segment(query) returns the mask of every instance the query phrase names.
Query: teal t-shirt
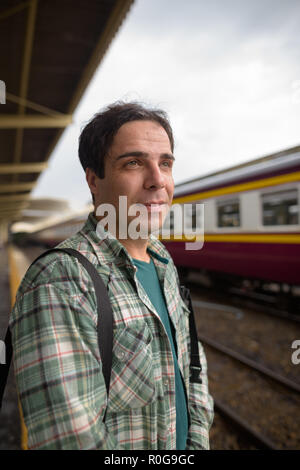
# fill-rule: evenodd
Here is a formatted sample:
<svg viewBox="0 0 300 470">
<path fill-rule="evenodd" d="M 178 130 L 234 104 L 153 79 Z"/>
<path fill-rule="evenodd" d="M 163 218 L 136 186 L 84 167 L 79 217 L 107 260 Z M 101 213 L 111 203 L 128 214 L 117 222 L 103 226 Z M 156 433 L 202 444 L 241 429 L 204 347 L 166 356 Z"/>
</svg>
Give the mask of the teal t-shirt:
<svg viewBox="0 0 300 470">
<path fill-rule="evenodd" d="M 188 432 L 188 419 L 186 399 L 184 388 L 177 360 L 173 336 L 171 330 L 169 315 L 166 306 L 164 295 L 162 291 L 153 260 L 151 259 L 150 263 L 134 259 L 132 260 L 137 268 L 137 277 L 147 294 L 151 302 L 155 308 L 161 319 L 168 335 L 173 353 L 175 378 L 176 410 L 176 450 L 185 450 Z"/>
</svg>

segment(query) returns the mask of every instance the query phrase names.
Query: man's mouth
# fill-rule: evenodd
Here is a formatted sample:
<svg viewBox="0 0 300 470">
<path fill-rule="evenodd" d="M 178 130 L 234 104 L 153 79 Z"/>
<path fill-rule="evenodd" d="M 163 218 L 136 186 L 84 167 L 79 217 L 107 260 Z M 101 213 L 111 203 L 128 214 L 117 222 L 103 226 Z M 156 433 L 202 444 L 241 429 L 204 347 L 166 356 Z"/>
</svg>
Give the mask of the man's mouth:
<svg viewBox="0 0 300 470">
<path fill-rule="evenodd" d="M 149 202 L 144 204 L 147 209 L 147 211 L 152 213 L 157 212 L 161 212 L 166 209 L 166 202 Z"/>
</svg>

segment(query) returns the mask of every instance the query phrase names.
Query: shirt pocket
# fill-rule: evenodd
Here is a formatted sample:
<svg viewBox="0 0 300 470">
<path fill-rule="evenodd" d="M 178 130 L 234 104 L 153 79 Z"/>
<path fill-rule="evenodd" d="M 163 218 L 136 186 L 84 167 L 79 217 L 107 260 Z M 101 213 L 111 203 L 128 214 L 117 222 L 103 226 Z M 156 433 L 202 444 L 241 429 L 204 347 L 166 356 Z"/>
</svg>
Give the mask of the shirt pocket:
<svg viewBox="0 0 300 470">
<path fill-rule="evenodd" d="M 154 400 L 155 394 L 155 387 L 153 369 L 153 362 L 151 342 L 153 338 L 151 333 L 147 325 L 144 323 L 141 325 L 130 325 L 115 333 L 112 362 L 112 367 L 108 406 L 108 412 L 116 412 L 130 408 L 140 408 L 149 404 Z"/>
</svg>

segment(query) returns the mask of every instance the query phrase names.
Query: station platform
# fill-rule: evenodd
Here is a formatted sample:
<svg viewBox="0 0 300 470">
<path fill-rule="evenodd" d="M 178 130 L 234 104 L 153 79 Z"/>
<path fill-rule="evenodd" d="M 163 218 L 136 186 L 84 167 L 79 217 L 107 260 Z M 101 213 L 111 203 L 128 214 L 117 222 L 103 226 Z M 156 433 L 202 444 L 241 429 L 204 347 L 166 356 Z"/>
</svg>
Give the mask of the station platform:
<svg viewBox="0 0 300 470">
<path fill-rule="evenodd" d="M 39 248 L 28 250 L 28 254 L 13 245 L 0 247 L 0 296 L 1 300 L 0 305 L 0 339 L 4 341 L 10 313 L 15 300 L 15 296 L 20 282 L 33 259 L 39 255 L 43 250 Z M 27 434 L 20 409 L 19 408 L 13 368 L 13 364 L 11 364 L 8 380 L 3 399 L 2 409 L 0 413 L 0 450 L 27 450 Z"/>
</svg>

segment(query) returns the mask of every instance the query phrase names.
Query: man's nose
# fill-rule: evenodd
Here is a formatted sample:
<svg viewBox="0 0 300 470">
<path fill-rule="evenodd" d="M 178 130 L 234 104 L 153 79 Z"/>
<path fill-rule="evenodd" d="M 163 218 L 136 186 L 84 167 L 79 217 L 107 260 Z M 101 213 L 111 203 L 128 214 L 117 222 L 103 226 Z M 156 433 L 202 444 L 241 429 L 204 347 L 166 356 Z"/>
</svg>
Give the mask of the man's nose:
<svg viewBox="0 0 300 470">
<path fill-rule="evenodd" d="M 165 176 L 161 170 L 160 166 L 157 164 L 152 164 L 147 168 L 147 172 L 146 172 L 144 185 L 146 189 L 150 189 L 163 188 L 165 185 Z"/>
</svg>

